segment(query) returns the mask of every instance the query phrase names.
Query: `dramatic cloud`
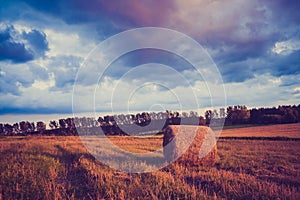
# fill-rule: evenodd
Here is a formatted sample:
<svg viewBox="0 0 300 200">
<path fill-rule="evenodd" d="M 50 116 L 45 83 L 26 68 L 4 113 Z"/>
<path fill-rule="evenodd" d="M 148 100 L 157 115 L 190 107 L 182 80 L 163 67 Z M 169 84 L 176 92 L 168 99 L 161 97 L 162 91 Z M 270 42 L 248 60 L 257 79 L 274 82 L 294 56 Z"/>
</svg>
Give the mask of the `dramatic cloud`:
<svg viewBox="0 0 300 200">
<path fill-rule="evenodd" d="M 24 88 L 31 87 L 33 83 L 37 80 L 37 81 L 42 80 L 47 80 L 49 76 L 48 72 L 42 67 L 36 64 L 37 63 L 28 62 L 30 63 L 22 64 L 4 64 L 0 65 L 1 72 L 2 72 L 0 76 L 1 77 L 0 81 L 1 85 L 0 96 L 3 92 L 4 94 L 9 93 L 19 96 L 21 95 L 20 88 Z"/>
<path fill-rule="evenodd" d="M 49 50 L 48 45 L 48 44 L 45 33 L 41 32 L 37 30 L 34 29 L 29 32 L 23 32 L 23 34 L 22 35 L 25 40 L 27 40 L 30 49 L 32 49 L 32 50 L 37 57 L 42 57 L 45 55 L 45 51 Z"/>
<path fill-rule="evenodd" d="M 269 68 L 265 71 L 275 71 L 274 75 L 279 75 L 290 74 L 293 69 L 295 73 L 299 73 L 299 64 L 296 66 L 290 63 L 289 59 L 284 57 L 279 56 L 275 58 L 277 62 L 281 63 L 279 67 L 273 61 L 275 56 L 270 53 L 272 50 L 283 51 L 279 48 L 286 48 L 286 51 L 294 51 L 298 48 L 298 44 L 294 44 L 299 40 L 300 34 L 299 19 L 299 15 L 295 9 L 299 7 L 299 1 L 292 1 L 288 4 L 283 1 L 267 1 L 263 2 L 259 1 L 215 1 L 205 0 L 201 1 L 178 2 L 178 12 L 174 12 L 168 26 L 187 33 L 195 38 L 206 47 L 218 65 L 222 73 L 225 77 L 225 81 L 242 81 L 252 77 L 257 72 L 252 69 L 263 68 Z M 282 64 L 291 70 L 282 70 Z M 280 43 L 284 40 L 289 42 Z M 261 65 L 262 62 L 267 65 Z M 278 71 L 282 73 L 275 73 Z"/>
<path fill-rule="evenodd" d="M 45 53 L 48 49 L 48 43 L 46 39 L 46 35 L 39 31 L 34 29 L 29 32 L 25 32 L 21 33 L 16 30 L 13 25 L 0 24 L 0 60 L 8 60 L 17 63 L 26 62 L 38 58 L 43 57 Z"/>
<path fill-rule="evenodd" d="M 3 30 L 3 25 L 1 25 L 0 34 L 0 60 L 10 60 L 14 62 L 25 62 L 33 59 L 34 57 L 31 51 L 27 49 L 26 49 L 25 45 L 22 43 L 15 41 L 13 37 L 12 36 L 13 31 L 14 33 L 14 29 L 12 26 L 6 27 Z"/>
<path fill-rule="evenodd" d="M 43 2 L 31 0 L 27 0 L 26 3 L 33 8 L 41 12 L 44 12 L 54 16 L 58 16 L 68 23 L 70 24 L 79 23 L 88 23 L 92 21 L 100 20 L 101 24 L 107 24 L 112 25 L 116 22 L 122 28 L 126 27 L 139 26 L 146 26 L 157 25 L 157 23 L 162 23 L 165 18 L 172 10 L 174 6 L 172 0 L 161 1 L 158 6 L 156 2 L 151 2 L 144 0 L 136 0 L 120 2 L 117 3 L 115 2 L 103 0 L 93 0 L 89 1 L 79 0 L 73 2 L 66 0 L 57 0 L 49 2 Z"/>
<path fill-rule="evenodd" d="M 48 71 L 53 73 L 55 76 L 54 75 L 56 89 L 62 90 L 69 89 L 73 86 L 76 76 L 76 74 L 80 66 L 80 63 L 82 63 L 83 59 L 79 57 L 73 56 L 59 56 L 55 57 L 52 57 L 48 65 L 49 69 Z"/>
<path fill-rule="evenodd" d="M 295 51 L 300 50 L 300 40 L 291 40 L 293 39 L 285 41 L 280 42 L 276 42 L 272 50 L 272 52 L 273 52 L 280 55 L 288 55 L 294 52 Z"/>
<path fill-rule="evenodd" d="M 225 84 L 228 104 L 244 104 L 252 106 L 271 106 L 281 104 L 295 104 L 299 102 L 300 68 L 300 26 L 299 1 L 293 0 L 287 2 L 283 0 L 274 1 L 206 0 L 183 1 L 179 0 L 168 0 L 157 3 L 144 0 L 137 0 L 116 2 L 103 0 L 79 1 L 62 0 L 46 1 L 24 0 L 13 0 L 1 2 L 0 16 L 0 113 L 70 113 L 72 109 L 72 91 L 77 72 L 95 47 L 101 42 L 111 36 L 129 29 L 150 26 L 155 26 L 173 29 L 184 33 L 196 40 L 204 47 L 217 65 Z M 186 109 L 192 108 L 190 88 L 196 91 L 198 100 L 202 107 L 209 107 L 209 91 L 205 86 L 204 79 L 213 80 L 214 73 L 206 77 L 200 77 L 186 60 L 170 52 L 152 49 L 145 49 L 131 52 L 120 57 L 107 68 L 98 83 L 93 82 L 103 67 L 110 55 L 97 55 L 97 58 L 86 61 L 93 66 L 81 76 L 78 82 L 82 92 L 82 111 L 90 110 L 83 104 L 87 100 L 84 95 L 96 92 L 98 111 L 111 111 L 111 93 L 117 92 L 115 101 L 116 111 L 123 110 L 126 102 L 132 110 L 148 110 L 152 106 L 167 109 L 176 109 L 180 107 L 171 90 L 183 96 Z M 152 38 L 148 36 L 143 40 L 154 40 L 159 43 L 171 41 L 162 41 L 161 37 Z M 189 49 L 180 40 L 173 48 Z M 218 94 L 220 86 L 216 83 L 210 90 Z M 186 78 L 187 82 L 181 82 L 174 71 Z M 194 58 L 201 57 L 192 50 L 187 54 Z M 135 91 L 131 101 L 127 99 L 131 89 Z M 172 72 L 163 65 L 173 68 Z M 137 45 L 136 41 L 132 40 L 132 45 Z M 203 66 L 208 72 L 209 66 Z M 155 67 L 158 63 L 162 67 Z"/>
</svg>

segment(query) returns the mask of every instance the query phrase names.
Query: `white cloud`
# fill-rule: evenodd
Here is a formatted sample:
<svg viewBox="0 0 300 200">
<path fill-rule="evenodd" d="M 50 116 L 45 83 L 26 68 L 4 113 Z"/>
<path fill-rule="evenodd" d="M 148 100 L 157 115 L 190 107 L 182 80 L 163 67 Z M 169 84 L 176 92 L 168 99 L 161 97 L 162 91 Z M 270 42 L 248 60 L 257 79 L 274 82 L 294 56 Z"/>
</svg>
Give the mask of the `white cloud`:
<svg viewBox="0 0 300 200">
<path fill-rule="evenodd" d="M 43 31 L 46 33 L 49 44 L 49 46 L 50 50 L 45 54 L 49 57 L 52 57 L 64 55 L 69 56 L 75 56 L 86 57 L 91 50 L 96 46 L 95 42 L 86 38 L 81 37 L 76 31 L 65 32 L 61 32 L 54 29 L 53 29 L 48 28 Z"/>
<path fill-rule="evenodd" d="M 237 41 L 242 40 L 246 40 L 254 36 L 252 28 L 248 26 L 254 23 L 257 25 L 262 24 L 264 18 L 266 14 L 266 10 L 262 8 L 262 4 L 255 1 L 241 1 L 237 0 L 225 1 L 216 1 L 208 0 L 198 1 L 194 0 L 190 1 L 184 1 L 176 0 L 178 10 L 172 14 L 168 22 L 168 27 L 174 27 L 178 30 L 184 31 L 184 32 L 188 31 L 188 33 L 199 39 L 214 36 L 219 36 L 222 38 L 233 38 Z"/>
<path fill-rule="evenodd" d="M 0 76 L 5 76 L 6 74 L 7 73 L 1 70 L 3 69 L 0 69 Z"/>
<path fill-rule="evenodd" d="M 289 40 L 280 42 L 276 42 L 273 48 L 272 47 L 272 52 L 278 54 L 284 55 L 288 55 L 294 52 L 295 51 L 300 49 L 300 40 L 291 39 Z"/>
<path fill-rule="evenodd" d="M 299 98 L 300 96 L 300 87 L 296 87 L 295 89 L 294 87 L 294 92 L 293 93 L 296 98 Z"/>
<path fill-rule="evenodd" d="M 192 70 L 187 70 L 179 72 L 189 81 L 180 80 L 176 74 L 162 68 L 136 70 L 126 77 L 115 78 L 109 74 L 102 81 L 96 91 L 96 83 L 92 81 L 97 79 L 99 75 L 97 72 L 103 63 L 107 63 L 108 58 L 99 53 L 86 63 L 91 65 L 82 75 L 79 81 L 77 99 L 79 111 L 89 111 L 94 102 L 94 94 L 96 99 L 96 110 L 110 110 L 113 102 L 115 111 L 126 110 L 128 106 L 130 110 L 148 110 L 154 107 L 177 110 L 195 109 L 193 91 L 200 106 L 209 106 L 213 93 L 216 105 L 222 105 L 222 86 L 219 81 L 214 81 L 215 73 L 211 73 L 209 66 L 203 65 L 202 69 L 210 83 L 208 88 L 199 74 Z M 1 81 L 6 80 L 4 87 L 7 87 L 8 92 L 0 95 L 0 104 L 4 107 L 34 108 L 67 109 L 71 108 L 72 92 L 72 85 L 77 71 L 82 61 L 97 44 L 95 39 L 86 33 L 94 29 L 83 25 L 71 25 L 60 22 L 55 26 L 56 22 L 50 25 L 35 24 L 34 26 L 46 33 L 50 49 L 46 54 L 45 58 L 23 64 L 7 65 L 0 69 Z M 167 22 L 167 26 L 191 35 L 197 39 L 208 37 L 218 37 L 216 48 L 210 47 L 211 55 L 218 55 L 221 51 L 232 52 L 236 47 L 222 44 L 228 42 L 251 41 L 251 38 L 259 38 L 268 34 L 268 27 L 264 28 L 260 27 L 268 16 L 266 10 L 257 7 L 257 2 L 242 2 L 238 0 L 233 1 L 203 1 L 178 1 L 178 12 L 174 12 Z M 225 86 L 228 100 L 228 104 L 243 104 L 251 106 L 271 106 L 286 103 L 297 103 L 300 91 L 299 87 L 289 86 L 282 86 L 284 79 L 297 79 L 296 75 L 277 77 L 267 74 L 261 74 L 240 83 L 226 83 Z M 276 43 L 272 51 L 277 54 L 287 55 L 300 48 L 300 40 L 289 40 Z M 183 43 L 178 40 L 174 42 L 174 49 L 201 61 L 201 56 Z M 30 31 L 32 24 L 20 21 L 14 24 L 17 31 Z M 120 77 L 122 72 L 129 70 L 131 66 L 125 68 L 121 63 L 114 72 Z M 153 38 L 158 44 L 173 41 L 164 40 L 161 34 L 155 38 L 149 37 L 149 44 Z M 15 89 L 21 90 L 19 96 L 8 93 Z M 132 45 L 139 45 L 132 37 Z M 235 75 L 240 77 L 243 73 Z M 259 34 L 255 29 L 260 30 Z M 242 12 L 244 17 L 240 17 Z"/>
<path fill-rule="evenodd" d="M 32 85 L 33 88 L 36 88 L 41 90 L 45 90 L 55 86 L 55 80 L 54 73 L 49 73 L 49 80 L 34 80 L 33 84 Z"/>
<path fill-rule="evenodd" d="M 17 96 L 10 94 L 1 94 L 0 99 L 0 103 L 3 107 L 10 108 L 18 108 L 26 110 L 27 109 L 41 109 L 40 112 L 44 112 L 43 108 L 46 108 L 50 110 L 54 110 L 59 111 L 59 110 L 64 111 L 71 108 L 71 92 L 67 93 L 65 93 L 61 91 L 55 91 L 49 92 L 45 85 L 45 87 L 38 86 L 40 87 L 33 86 L 29 87 L 24 87 L 20 86 L 19 88 L 21 92 L 21 95 Z"/>
<path fill-rule="evenodd" d="M 293 79 L 299 77 L 299 75 L 293 75 L 278 77 L 273 76 L 269 74 L 261 74 L 259 75 L 255 75 L 254 78 L 246 80 L 245 82 L 239 83 L 229 83 L 225 84 L 226 92 L 227 94 L 228 104 L 232 105 L 236 105 L 240 104 L 252 107 L 255 106 L 273 106 L 285 104 L 298 104 L 299 100 L 294 96 L 294 85 L 288 85 L 284 86 L 285 79 Z"/>
<path fill-rule="evenodd" d="M 223 106 L 220 95 L 222 86 L 214 83 L 208 90 L 205 83 L 201 80 L 195 81 L 193 85 L 189 86 L 175 85 L 166 88 L 161 86 L 170 82 L 174 81 L 174 76 L 169 77 L 158 73 L 156 79 L 162 78 L 161 85 L 154 82 L 144 82 L 145 78 L 134 79 L 114 79 L 110 77 L 105 77 L 98 87 L 95 85 L 77 85 L 78 92 L 75 96 L 75 107 L 75 111 L 86 112 L 94 111 L 94 99 L 96 110 L 111 111 L 112 107 L 115 113 L 125 112 L 146 111 L 151 111 L 152 107 L 175 110 L 196 110 L 198 107 L 203 115 L 201 108 L 211 106 L 211 93 L 214 93 L 215 101 L 215 106 Z M 296 100 L 299 95 L 300 88 L 293 86 L 282 86 L 287 79 L 297 80 L 297 75 L 293 75 L 281 77 L 277 77 L 267 74 L 260 74 L 242 83 L 226 83 L 225 86 L 227 97 L 228 105 L 235 105 L 239 104 L 246 105 L 250 107 L 259 106 L 272 106 L 282 104 L 295 104 L 300 103 Z M 53 86 L 54 82 L 54 78 L 53 74 L 49 74 L 49 79 L 45 80 L 35 80 L 31 86 L 26 87 L 20 86 L 21 96 L 16 96 L 9 94 L 2 94 L 0 100 L 1 105 L 8 108 L 12 105 L 21 108 L 46 108 L 56 110 L 62 110 L 71 109 L 72 101 L 72 90 L 63 91 L 61 90 L 50 90 Z M 193 94 L 194 92 L 199 105 L 195 106 L 195 100 Z"/>
</svg>

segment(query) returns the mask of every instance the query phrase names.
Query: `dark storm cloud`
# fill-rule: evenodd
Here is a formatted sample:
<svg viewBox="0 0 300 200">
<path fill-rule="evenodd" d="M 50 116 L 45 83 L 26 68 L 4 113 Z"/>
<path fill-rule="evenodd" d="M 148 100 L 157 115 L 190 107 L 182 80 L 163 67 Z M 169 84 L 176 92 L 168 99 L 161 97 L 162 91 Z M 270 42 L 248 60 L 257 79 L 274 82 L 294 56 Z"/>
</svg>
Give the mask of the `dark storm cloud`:
<svg viewBox="0 0 300 200">
<path fill-rule="evenodd" d="M 7 26 L 6 28 L 2 30 L 0 28 L 0 61 L 3 60 L 10 60 L 16 63 L 22 62 L 26 62 L 33 59 L 33 54 L 27 49 L 26 48 L 24 44 L 16 41 L 12 38 L 11 33 L 15 31 L 14 30 L 13 26 Z"/>
<path fill-rule="evenodd" d="M 69 1 L 65 0 L 41 1 L 33 0 L 12 0 L 0 2 L 0 22 L 9 24 L 0 28 L 0 66 L 2 70 L 0 74 L 0 94 L 17 95 L 21 98 L 27 95 L 20 92 L 20 87 L 28 89 L 36 80 L 43 81 L 56 80 L 47 89 L 49 95 L 59 92 L 66 93 L 71 92 L 77 71 L 85 55 L 81 54 L 64 53 L 67 47 L 57 44 L 56 39 L 70 33 L 88 42 L 96 43 L 124 30 L 132 28 L 148 26 L 159 26 L 174 29 L 189 35 L 205 47 L 210 53 L 218 67 L 226 83 L 247 84 L 253 78 L 255 83 L 257 75 L 282 79 L 281 88 L 289 86 L 293 87 L 299 85 L 299 80 L 294 75 L 300 74 L 299 60 L 300 54 L 297 48 L 285 55 L 273 53 L 272 49 L 276 43 L 291 40 L 300 42 L 300 11 L 300 1 L 296 0 L 287 1 L 283 0 L 249 1 L 230 0 L 218 1 L 211 0 L 191 1 L 168 0 L 159 2 L 141 0 L 121 1 L 95 0 L 86 1 L 82 0 Z M 116 80 L 129 70 L 138 65 L 152 62 L 168 65 L 182 73 L 191 68 L 189 64 L 174 55 L 159 51 L 151 50 L 137 51 L 129 55 L 125 55 L 115 62 L 106 72 L 108 77 Z M 0 108 L 0 113 L 52 113 L 71 112 L 70 106 L 65 104 L 58 108 L 43 108 L 44 102 L 38 105 L 39 108 L 19 107 L 17 103 L 3 100 L 6 106 Z M 162 79 L 167 82 L 176 80 L 162 71 L 151 74 L 134 74 L 133 78 L 143 80 L 143 76 L 154 75 L 153 79 Z M 48 33 L 46 29 L 63 34 L 48 34 L 50 45 L 44 32 Z M 229 98 L 230 103 L 239 103 L 243 97 L 239 97 L 237 101 Z M 49 107 L 61 98 L 59 96 L 52 99 Z M 277 96 L 279 100 L 281 95 L 290 98 L 280 90 Z M 267 97 L 263 97 L 261 101 L 271 102 Z M 35 61 L 45 66 L 32 65 Z M 266 80 L 260 85 L 269 84 Z M 51 53 L 49 46 L 54 49 Z M 55 51 L 58 47 L 62 51 Z M 23 25 L 25 30 L 21 30 Z M 45 53 L 50 50 L 49 54 Z"/>
<path fill-rule="evenodd" d="M 21 63 L 25 62 L 44 56 L 45 52 L 49 50 L 47 41 L 46 36 L 44 33 L 37 30 L 32 30 L 28 33 L 26 32 L 20 33 L 16 31 L 13 25 L 7 24 L 0 24 L 0 60 L 4 61 L 6 60 L 11 61 L 14 63 Z"/>
<path fill-rule="evenodd" d="M 288 55 L 274 55 L 271 57 L 269 58 L 271 59 L 270 62 L 269 70 L 272 75 L 278 76 L 287 75 L 300 74 L 300 50 L 297 50 Z"/>
<path fill-rule="evenodd" d="M 23 38 L 27 40 L 37 56 L 41 57 L 44 56 L 46 51 L 49 50 L 48 43 L 45 33 L 42 32 L 34 29 L 27 33 L 25 32 L 22 33 Z"/>
<path fill-rule="evenodd" d="M 298 51 L 288 55 L 276 55 L 272 53 L 272 49 L 276 43 L 292 39 L 296 41 L 300 39 L 300 15 L 298 11 L 300 7 L 299 1 L 266 1 L 264 2 L 252 3 L 252 7 L 247 7 L 247 10 L 253 10 L 250 12 L 241 10 L 239 15 L 228 25 L 202 35 L 202 38 L 199 39 L 204 46 L 209 49 L 214 60 L 217 64 L 226 82 L 242 82 L 254 76 L 254 74 L 267 73 L 280 77 L 284 75 L 299 74 L 300 62 Z"/>
<path fill-rule="evenodd" d="M 251 69 L 250 65 L 246 62 L 234 62 L 236 63 L 231 63 L 223 65 L 219 64 L 218 66 L 224 82 L 226 83 L 235 82 L 243 82 L 246 80 L 254 77 L 253 71 L 251 71 Z"/>
<path fill-rule="evenodd" d="M 249 64 L 243 64 L 243 67 L 239 67 L 241 62 L 244 63 L 248 60 L 258 59 L 270 60 L 268 51 L 270 51 L 276 42 L 286 40 L 292 37 L 300 39 L 300 27 L 296 26 L 299 22 L 299 15 L 297 11 L 299 7 L 299 2 L 293 0 L 288 3 L 282 0 L 276 1 L 255 2 L 247 4 L 246 10 L 234 10 L 233 19 L 229 18 L 231 12 L 227 13 L 226 8 L 229 3 L 224 2 L 224 10 L 219 10 L 220 14 L 224 12 L 224 18 L 198 27 L 199 34 L 190 35 L 196 39 L 208 49 L 214 49 L 216 53 L 212 55 L 213 58 L 218 65 L 221 72 L 226 72 L 226 80 L 230 82 L 241 81 L 251 78 L 256 71 L 251 71 Z M 152 2 L 138 0 L 114 3 L 116 2 L 101 0 L 84 1 L 82 0 L 71 1 L 63 0 L 46 1 L 48 2 L 29 0 L 22 2 L 39 12 L 61 19 L 69 24 L 91 24 L 91 28 L 96 30 L 99 34 L 106 37 L 112 35 L 128 28 L 144 26 L 163 26 L 177 29 L 189 34 L 189 28 L 181 30 L 186 25 L 182 25 L 180 20 L 170 27 L 168 22 L 176 19 L 172 19 L 180 9 L 175 1 L 164 1 L 159 4 Z M 134 66 L 141 62 L 141 58 L 145 60 L 153 60 L 165 64 L 169 57 L 163 53 L 153 56 L 153 52 L 149 51 L 141 54 L 136 60 L 132 59 L 125 59 L 123 64 L 127 66 Z M 275 70 L 273 74 L 279 76 L 286 73 L 292 73 L 293 69 L 298 73 L 294 65 L 284 58 L 281 59 L 277 58 L 278 64 L 271 62 L 267 65 L 271 70 Z M 45 45 L 42 35 L 35 31 L 35 35 L 40 37 L 40 44 Z M 171 63 L 176 69 L 182 67 L 182 71 L 186 68 L 185 65 L 176 66 L 176 61 Z M 202 8 L 199 7 L 199 18 L 210 19 L 201 15 Z M 251 64 L 258 68 L 260 63 L 254 63 L 251 60 Z M 211 10 L 211 16 L 216 15 L 217 10 Z M 234 73 L 235 69 L 235 65 L 240 73 Z M 225 26 L 219 21 L 224 21 Z M 247 68 L 245 71 L 239 68 Z M 241 73 L 244 71 L 251 74 Z M 213 2 L 207 2 L 208 5 Z M 187 20 L 196 20 L 196 18 Z M 22 1 L 14 1 L 17 3 Z M 230 79 L 230 71 L 232 75 Z M 213 25 L 217 23 L 220 25 Z"/>
<path fill-rule="evenodd" d="M 280 23 L 283 27 L 284 29 L 284 25 L 288 25 L 295 24 L 299 25 L 300 18 L 300 14 L 299 10 L 300 6 L 300 1 L 298 0 L 288 0 L 290 1 L 283 0 L 279 0 L 275 1 L 271 0 L 267 0 L 266 3 L 272 12 L 272 14 L 277 21 L 275 22 Z"/>
<path fill-rule="evenodd" d="M 194 69 L 194 67 L 184 59 L 170 52 L 164 51 L 162 50 L 152 49 L 148 49 L 136 50 L 128 53 L 120 57 L 110 65 L 108 69 L 106 70 L 105 75 L 112 76 L 110 77 L 118 78 L 120 77 L 129 70 L 140 65 L 146 64 L 149 63 L 157 63 L 172 67 L 174 69 L 179 72 L 190 69 Z"/>
<path fill-rule="evenodd" d="M 221 62 L 217 64 L 225 82 L 242 82 L 246 80 L 254 77 L 254 75 L 263 74 L 267 73 L 277 77 L 300 74 L 300 50 L 296 50 L 290 54 L 286 55 L 277 54 L 273 53 L 265 53 L 258 57 L 248 58 L 244 60 L 233 62 L 223 63 Z M 293 85 L 300 84 L 299 80 L 293 80 Z M 283 86 L 291 85 L 289 80 L 287 84 L 283 82 Z"/>
<path fill-rule="evenodd" d="M 238 44 L 234 44 L 227 46 L 225 50 L 218 52 L 218 54 L 214 56 L 214 59 L 220 64 L 228 64 L 247 60 L 248 59 L 255 58 L 263 56 L 265 56 L 267 48 L 264 44 L 259 42 L 260 41 L 254 41 L 252 42 L 247 42 Z"/>
<path fill-rule="evenodd" d="M 25 107 L 27 108 L 15 106 L 11 105 L 13 106 L 1 107 L 0 108 L 0 112 L 2 115 L 7 114 L 45 114 L 58 114 L 56 113 L 64 114 L 68 114 L 72 112 L 72 110 L 71 106 L 67 107 L 68 108 L 58 107 L 51 108 L 45 107 L 41 107 L 35 108 Z"/>
<path fill-rule="evenodd" d="M 73 1 L 63 0 L 44 1 L 26 0 L 24 2 L 33 8 L 41 12 L 49 14 L 56 17 L 59 17 L 69 24 L 96 22 L 100 24 L 107 24 L 106 28 L 112 28 L 113 25 L 115 29 L 122 29 L 134 26 L 153 26 L 163 22 L 165 15 L 168 15 L 174 7 L 174 2 L 170 0 L 162 1 L 158 3 L 144 0 L 119 1 L 93 0 L 88 1 L 80 0 Z"/>
</svg>

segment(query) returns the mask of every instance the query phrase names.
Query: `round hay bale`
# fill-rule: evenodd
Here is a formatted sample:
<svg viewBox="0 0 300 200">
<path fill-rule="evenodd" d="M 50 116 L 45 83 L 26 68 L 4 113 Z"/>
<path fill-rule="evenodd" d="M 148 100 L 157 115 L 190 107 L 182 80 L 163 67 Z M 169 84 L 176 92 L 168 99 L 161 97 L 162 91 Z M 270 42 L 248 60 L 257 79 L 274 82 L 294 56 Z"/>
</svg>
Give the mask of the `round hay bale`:
<svg viewBox="0 0 300 200">
<path fill-rule="evenodd" d="M 172 125 L 167 127 L 164 131 L 163 144 L 164 148 L 163 150 L 164 156 L 169 163 L 174 161 L 181 164 L 191 166 L 213 166 L 218 159 L 216 141 L 215 133 L 208 127 L 204 126 L 196 126 L 176 125 Z"/>
</svg>

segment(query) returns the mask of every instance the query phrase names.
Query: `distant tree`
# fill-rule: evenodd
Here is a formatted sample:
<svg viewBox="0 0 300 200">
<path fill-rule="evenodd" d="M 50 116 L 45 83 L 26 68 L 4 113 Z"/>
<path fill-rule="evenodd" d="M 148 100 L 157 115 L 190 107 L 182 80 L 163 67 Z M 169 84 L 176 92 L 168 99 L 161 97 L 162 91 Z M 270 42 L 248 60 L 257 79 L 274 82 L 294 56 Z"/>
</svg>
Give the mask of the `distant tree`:
<svg viewBox="0 0 300 200">
<path fill-rule="evenodd" d="M 78 123 L 79 127 L 85 127 L 83 128 L 89 127 L 89 123 L 87 118 L 85 117 L 80 118 L 78 121 L 81 123 Z M 71 127 L 71 125 L 68 125 L 68 127 Z"/>
<path fill-rule="evenodd" d="M 212 118 L 212 111 L 210 110 L 206 110 L 205 112 L 205 116 L 206 124 L 210 124 L 210 122 Z"/>
<path fill-rule="evenodd" d="M 26 134 L 28 130 L 27 123 L 24 121 L 20 121 L 22 122 L 19 122 L 20 131 L 25 134 L 25 132 Z"/>
<path fill-rule="evenodd" d="M 35 123 L 33 122 L 29 122 L 29 132 L 34 132 L 36 130 Z"/>
<path fill-rule="evenodd" d="M 163 120 L 161 119 L 167 119 L 168 116 L 166 112 L 159 112 L 158 114 L 157 112 L 158 118 L 159 119 Z"/>
<path fill-rule="evenodd" d="M 75 128 L 75 126 L 74 119 L 72 118 L 67 118 L 66 120 L 65 118 L 65 123 L 66 123 L 68 128 Z"/>
<path fill-rule="evenodd" d="M 129 113 L 128 115 L 127 113 L 126 117 L 125 121 L 126 119 L 126 124 L 133 124 L 132 117 Z"/>
<path fill-rule="evenodd" d="M 43 133 L 46 129 L 46 124 L 44 122 L 40 121 L 38 121 L 36 126 L 37 130 L 39 133 Z"/>
<path fill-rule="evenodd" d="M 250 122 L 254 124 L 269 124 L 288 123 L 294 123 L 299 122 L 299 114 L 298 107 L 296 106 L 292 106 L 288 105 L 290 106 L 278 106 L 278 108 L 274 107 L 270 108 L 263 108 L 255 109 L 255 108 L 250 111 Z"/>
<path fill-rule="evenodd" d="M 89 118 L 90 123 L 89 121 L 91 127 L 97 127 L 98 125 L 98 121 L 94 118 Z"/>
<path fill-rule="evenodd" d="M 2 123 L 0 123 L 0 135 L 3 135 L 4 131 L 4 127 Z"/>
<path fill-rule="evenodd" d="M 147 123 L 149 123 L 151 120 L 151 118 L 148 112 L 143 112 L 142 115 L 143 121 Z M 179 117 L 179 113 L 177 113 L 178 115 Z"/>
<path fill-rule="evenodd" d="M 158 117 L 156 113 L 155 112 L 151 112 L 150 114 L 149 112 L 150 119 L 153 120 L 158 120 Z"/>
<path fill-rule="evenodd" d="M 193 117 L 191 118 L 196 117 L 198 116 L 198 113 L 194 111 L 190 111 L 189 117 Z"/>
<path fill-rule="evenodd" d="M 65 127 L 66 129 L 66 124 L 65 119 L 59 119 L 59 124 L 60 128 L 64 129 Z"/>
<path fill-rule="evenodd" d="M 188 117 L 188 113 L 186 112 L 182 112 L 182 118 L 187 118 Z"/>
<path fill-rule="evenodd" d="M 117 121 L 116 119 L 117 123 L 118 124 L 126 124 L 127 123 L 127 119 L 125 115 L 124 114 L 120 114 L 118 115 L 117 116 Z"/>
<path fill-rule="evenodd" d="M 284 117 L 285 123 L 296 123 L 297 121 L 297 114 L 299 113 L 294 112 L 296 111 L 289 107 L 287 108 L 286 109 Z"/>
<path fill-rule="evenodd" d="M 300 122 L 300 104 L 295 108 L 298 112 L 298 120 L 296 121 Z"/>
<path fill-rule="evenodd" d="M 173 116 L 174 118 L 178 118 L 180 116 L 179 112 L 175 111 L 174 110 Z"/>
<path fill-rule="evenodd" d="M 166 115 L 168 119 L 170 119 L 174 116 L 173 115 L 172 111 L 168 110 L 166 110 Z"/>
<path fill-rule="evenodd" d="M 103 118 L 101 117 L 99 117 L 98 120 L 97 120 L 100 126 L 105 126 L 105 122 Z"/>
<path fill-rule="evenodd" d="M 13 135 L 13 126 L 7 123 L 5 124 L 4 125 L 4 134 L 7 135 Z"/>
<path fill-rule="evenodd" d="M 233 117 L 232 116 L 234 111 L 232 106 L 228 106 L 230 107 L 227 107 L 226 112 L 226 119 L 227 123 L 233 124 L 232 123 L 232 119 Z"/>
<path fill-rule="evenodd" d="M 51 129 L 57 129 L 58 127 L 58 123 L 54 120 L 52 121 L 50 121 L 49 126 Z"/>
<path fill-rule="evenodd" d="M 139 113 L 137 113 L 135 117 L 136 121 L 136 124 L 140 125 L 141 124 L 144 122 L 143 116 Z"/>
<path fill-rule="evenodd" d="M 227 115 L 226 119 L 227 123 L 232 124 L 242 124 L 249 123 L 250 117 L 250 112 L 247 108 L 246 106 L 233 106 L 235 107 L 229 106 L 227 109 Z"/>
<path fill-rule="evenodd" d="M 132 124 L 136 123 L 136 116 L 133 114 L 130 115 L 130 119 L 132 123 Z"/>
<path fill-rule="evenodd" d="M 50 131 L 48 132 L 63 135 L 77 135 L 75 124 L 77 128 L 82 128 L 83 134 L 89 135 L 94 133 L 94 131 L 98 131 L 95 127 L 101 127 L 105 134 L 119 135 L 124 134 L 118 125 L 127 125 L 137 124 L 141 126 L 145 126 L 150 125 L 151 130 L 157 130 L 162 128 L 162 126 L 180 124 L 197 124 L 201 125 L 210 124 L 212 118 L 217 118 L 215 123 L 222 122 L 225 118 L 225 125 L 234 124 L 243 124 L 247 123 L 258 124 L 269 124 L 292 123 L 300 122 L 300 104 L 291 106 L 291 105 L 268 108 L 255 108 L 248 110 L 246 106 L 230 106 L 226 108 L 226 113 L 224 108 L 220 108 L 219 111 L 215 110 L 207 110 L 205 113 L 205 117 L 199 116 L 197 112 L 191 111 L 188 113 L 183 111 L 181 115 L 176 111 L 165 110 L 167 112 L 150 112 L 152 113 L 144 112 L 135 114 L 126 114 L 128 115 L 121 114 L 113 116 L 105 116 L 104 118 L 100 117 L 97 120 L 91 117 L 73 118 L 62 119 L 50 121 L 49 126 L 52 129 L 59 129 L 56 131 Z M 35 133 L 36 131 L 42 133 L 47 133 L 45 122 L 39 121 L 36 123 L 26 121 L 22 121 L 12 125 L 7 123 L 5 124 L 0 124 L 0 135 L 25 135 Z"/>
<path fill-rule="evenodd" d="M 35 126 L 33 122 L 23 121 L 22 120 L 19 124 L 19 128 L 21 133 L 24 134 L 30 133 L 35 131 Z"/>
<path fill-rule="evenodd" d="M 97 125 L 97 121 L 93 118 L 89 117 L 84 117 L 83 120 L 84 118 L 84 123 L 85 123 L 83 127 L 87 128 L 91 128 L 96 126 Z M 72 120 L 75 122 L 75 119 Z"/>
<path fill-rule="evenodd" d="M 16 135 L 20 133 L 19 125 L 20 124 L 17 123 L 13 124 L 13 131 L 14 135 Z"/>
<path fill-rule="evenodd" d="M 216 109 L 214 109 L 212 114 L 212 118 L 218 118 L 219 116 L 219 115 Z"/>
<path fill-rule="evenodd" d="M 225 118 L 226 117 L 225 108 L 220 108 L 220 118 Z"/>
<path fill-rule="evenodd" d="M 110 116 L 108 115 L 104 117 L 104 122 L 105 120 L 106 125 L 111 126 L 115 125 L 116 123 L 113 116 Z"/>
<path fill-rule="evenodd" d="M 260 119 L 260 124 L 278 124 L 282 123 L 282 117 L 281 115 L 273 114 L 264 114 L 266 115 L 262 115 L 262 117 Z"/>
</svg>

